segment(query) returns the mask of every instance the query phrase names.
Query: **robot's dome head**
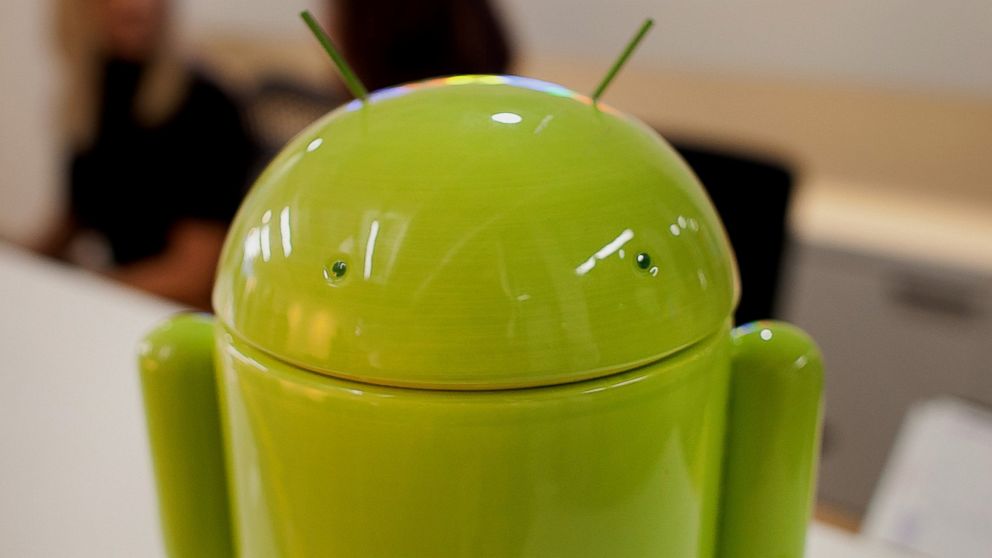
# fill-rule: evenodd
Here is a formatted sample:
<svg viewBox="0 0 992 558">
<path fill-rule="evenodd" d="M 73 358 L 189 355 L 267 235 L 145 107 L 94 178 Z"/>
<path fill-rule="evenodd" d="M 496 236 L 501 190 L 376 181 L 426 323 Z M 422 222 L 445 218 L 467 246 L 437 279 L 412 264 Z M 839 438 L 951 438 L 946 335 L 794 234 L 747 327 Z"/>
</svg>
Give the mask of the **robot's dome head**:
<svg viewBox="0 0 992 558">
<path fill-rule="evenodd" d="M 456 76 L 379 91 L 365 103 L 353 102 L 332 112 L 296 137 L 266 169 L 245 201 L 227 239 L 214 292 L 214 304 L 219 317 L 232 334 L 281 360 L 328 375 L 393 385 L 461 389 L 502 388 L 552 384 L 603 375 L 645 364 L 688 346 L 721 328 L 731 317 L 737 290 L 733 259 L 723 229 L 696 178 L 668 144 L 643 124 L 557 85 L 524 78 L 501 76 Z"/>
</svg>

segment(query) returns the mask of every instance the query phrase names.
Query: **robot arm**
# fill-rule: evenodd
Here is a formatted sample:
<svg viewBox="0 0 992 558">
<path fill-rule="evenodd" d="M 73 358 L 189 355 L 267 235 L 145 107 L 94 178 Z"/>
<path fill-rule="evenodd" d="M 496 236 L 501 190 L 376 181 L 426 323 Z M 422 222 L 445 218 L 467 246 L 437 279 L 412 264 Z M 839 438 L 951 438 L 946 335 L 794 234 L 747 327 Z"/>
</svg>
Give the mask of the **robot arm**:
<svg viewBox="0 0 992 558">
<path fill-rule="evenodd" d="M 762 557 L 798 558 L 804 555 L 805 534 L 813 499 L 822 407 L 823 370 L 819 351 L 809 337 L 796 327 L 778 322 L 755 322 L 733 330 L 734 352 L 729 399 L 718 556 L 739 558 Z"/>
<path fill-rule="evenodd" d="M 139 365 L 165 545 L 169 557 L 224 557 L 233 555 L 222 441 L 213 359 L 213 318 L 202 314 L 182 314 L 168 320 L 146 336 L 140 347 Z"/>
</svg>

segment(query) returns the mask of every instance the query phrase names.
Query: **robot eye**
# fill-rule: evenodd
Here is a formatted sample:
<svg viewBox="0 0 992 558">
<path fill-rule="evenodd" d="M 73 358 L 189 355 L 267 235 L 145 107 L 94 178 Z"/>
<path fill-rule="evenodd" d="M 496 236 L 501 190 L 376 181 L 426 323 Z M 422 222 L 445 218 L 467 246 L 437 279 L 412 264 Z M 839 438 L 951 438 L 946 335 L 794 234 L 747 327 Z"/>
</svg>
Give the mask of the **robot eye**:
<svg viewBox="0 0 992 558">
<path fill-rule="evenodd" d="M 331 283 L 335 283 L 343 279 L 347 272 L 348 266 L 344 260 L 336 260 L 324 266 L 323 273 L 325 280 Z"/>
<path fill-rule="evenodd" d="M 645 271 L 649 270 L 652 266 L 652 261 L 650 256 L 646 252 L 642 252 L 637 254 L 634 261 L 636 266 L 640 269 Z"/>
</svg>

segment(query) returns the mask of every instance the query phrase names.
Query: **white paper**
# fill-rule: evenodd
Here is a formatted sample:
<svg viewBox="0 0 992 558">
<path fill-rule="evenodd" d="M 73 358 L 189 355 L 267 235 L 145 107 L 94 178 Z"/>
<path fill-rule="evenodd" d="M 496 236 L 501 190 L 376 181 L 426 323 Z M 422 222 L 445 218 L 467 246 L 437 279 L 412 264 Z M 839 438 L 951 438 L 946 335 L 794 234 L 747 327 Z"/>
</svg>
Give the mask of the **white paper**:
<svg viewBox="0 0 992 558">
<path fill-rule="evenodd" d="M 864 531 L 869 537 L 891 542 L 939 558 L 992 557 L 992 413 L 964 402 L 950 398 L 940 398 L 920 404 L 911 409 L 869 509 Z"/>
</svg>

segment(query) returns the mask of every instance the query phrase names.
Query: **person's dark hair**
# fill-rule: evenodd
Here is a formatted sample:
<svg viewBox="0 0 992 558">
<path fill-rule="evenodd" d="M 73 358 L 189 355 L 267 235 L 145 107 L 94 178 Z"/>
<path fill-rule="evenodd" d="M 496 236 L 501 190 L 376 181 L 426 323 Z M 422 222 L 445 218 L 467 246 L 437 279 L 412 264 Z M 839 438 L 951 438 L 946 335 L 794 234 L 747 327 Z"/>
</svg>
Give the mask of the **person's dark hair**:
<svg viewBox="0 0 992 558">
<path fill-rule="evenodd" d="M 459 74 L 499 74 L 507 72 L 511 57 L 510 47 L 489 0 L 335 0 L 337 21 L 334 26 L 343 50 L 362 82 L 370 90 L 427 78 Z"/>
</svg>

